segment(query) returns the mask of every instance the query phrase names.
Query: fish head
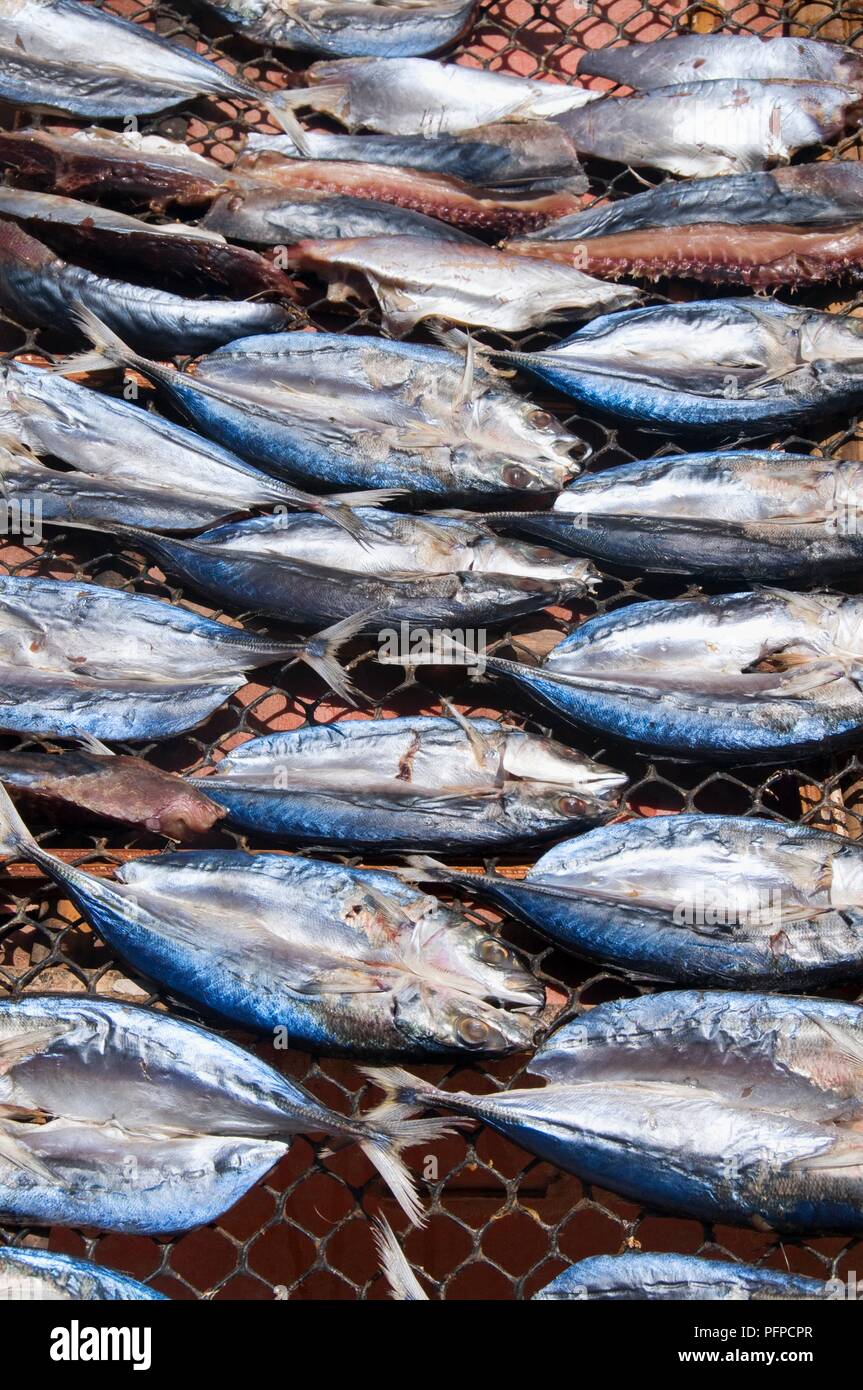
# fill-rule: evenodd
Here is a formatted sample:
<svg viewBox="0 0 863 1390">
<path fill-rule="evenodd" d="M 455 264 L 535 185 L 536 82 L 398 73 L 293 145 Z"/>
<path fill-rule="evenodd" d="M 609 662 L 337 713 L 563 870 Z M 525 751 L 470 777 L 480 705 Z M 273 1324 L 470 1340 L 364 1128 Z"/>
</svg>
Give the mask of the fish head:
<svg viewBox="0 0 863 1390">
<path fill-rule="evenodd" d="M 507 778 L 532 785 L 551 805 L 552 798 L 561 816 L 577 815 L 577 804 L 605 806 L 611 811 L 616 808 L 628 780 L 626 775 L 552 739 L 511 729 L 508 733 L 503 755 L 503 769 Z"/>
<path fill-rule="evenodd" d="M 553 582 L 560 586 L 561 593 L 581 594 L 598 586 L 601 576 L 591 561 L 566 555 L 546 546 L 527 544 L 494 535 L 489 535 L 479 539 L 473 546 L 471 559 L 473 570 L 488 573 L 516 575 Z"/>
<path fill-rule="evenodd" d="M 456 911 L 438 906 L 419 921 L 403 949 L 404 977 L 395 992 L 393 1007 L 400 1032 L 410 1041 L 435 1050 L 504 1053 L 531 1046 L 537 1026 L 536 1014 L 545 1004 L 545 987 L 535 978 L 513 948 Z"/>
<path fill-rule="evenodd" d="M 539 1023 L 534 1014 L 508 1010 L 474 997 L 441 988 L 413 986 L 398 993 L 394 1007 L 396 1023 L 403 1038 L 420 1052 L 470 1052 L 482 1055 L 504 1055 L 518 1051 L 530 1051 L 536 1043 Z"/>
</svg>

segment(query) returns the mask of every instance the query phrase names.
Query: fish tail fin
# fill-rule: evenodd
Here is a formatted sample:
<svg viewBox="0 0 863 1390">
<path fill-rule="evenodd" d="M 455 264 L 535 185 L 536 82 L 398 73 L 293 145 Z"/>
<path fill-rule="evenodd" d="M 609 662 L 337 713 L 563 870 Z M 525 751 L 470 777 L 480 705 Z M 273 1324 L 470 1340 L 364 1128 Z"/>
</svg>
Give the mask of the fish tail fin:
<svg viewBox="0 0 863 1390">
<path fill-rule="evenodd" d="M 383 1273 L 389 1287 L 392 1299 L 399 1301 L 428 1301 L 428 1297 L 409 1263 L 391 1226 L 384 1216 L 380 1215 L 373 1220 L 373 1237 L 381 1264 Z"/>
<path fill-rule="evenodd" d="M 316 634 L 306 642 L 296 660 L 303 661 L 318 673 L 326 683 L 350 705 L 356 706 L 357 690 L 338 659 L 339 650 L 346 643 L 361 632 L 367 624 L 371 615 L 370 610 L 364 610 Z"/>
<path fill-rule="evenodd" d="M 361 517 L 357 516 L 351 505 L 346 501 L 331 497 L 319 501 L 312 509 L 318 512 L 322 516 L 330 520 L 353 539 L 365 546 L 370 546 L 371 540 L 367 535 L 367 526 Z M 364 502 L 356 505 L 369 505 Z"/>
<path fill-rule="evenodd" d="M 94 313 L 79 301 L 72 306 L 72 317 L 83 334 L 91 343 L 94 351 L 68 359 L 57 368 L 62 375 L 103 369 L 108 365 L 137 368 L 149 376 L 152 364 L 124 342 L 117 334 Z"/>
<path fill-rule="evenodd" d="M 291 90 L 271 95 L 265 107 L 273 119 L 293 141 L 304 158 L 312 158 L 312 147 L 305 130 L 295 114 L 295 109 L 305 104 Z"/>
<path fill-rule="evenodd" d="M 404 1067 L 360 1067 L 361 1072 L 367 1080 L 384 1092 L 384 1100 L 364 1117 L 377 1126 L 389 1116 L 401 1120 L 423 1109 L 441 1104 L 448 1105 L 453 1098 L 451 1094 L 443 1091 L 424 1079 L 409 1072 Z"/>
<path fill-rule="evenodd" d="M 467 1121 L 448 1118 L 415 1118 L 415 1112 L 435 1103 L 438 1097 L 442 1103 L 449 1103 L 449 1096 L 399 1068 L 384 1069 L 364 1069 L 364 1074 L 387 1092 L 383 1102 L 363 1116 L 364 1133 L 357 1136 L 358 1145 L 376 1168 L 412 1224 L 418 1226 L 425 1225 L 425 1217 L 414 1178 L 401 1155 L 404 1149 L 418 1145 L 427 1145 L 451 1134 Z"/>
<path fill-rule="evenodd" d="M 37 843 L 22 819 L 4 785 L 0 782 L 0 858 L 12 858 L 19 854 L 29 858 L 33 848 L 38 848 Z"/>
<path fill-rule="evenodd" d="M 396 870 L 400 877 L 406 880 L 426 883 L 431 882 L 454 883 L 459 882 L 463 879 L 464 875 L 438 860 L 425 854 L 409 854 L 405 860 L 405 867 Z"/>
<path fill-rule="evenodd" d="M 409 488 L 391 488 L 389 489 L 372 489 L 330 494 L 326 500 L 331 503 L 340 502 L 352 508 L 378 507 L 385 506 L 390 502 L 408 494 Z"/>
</svg>

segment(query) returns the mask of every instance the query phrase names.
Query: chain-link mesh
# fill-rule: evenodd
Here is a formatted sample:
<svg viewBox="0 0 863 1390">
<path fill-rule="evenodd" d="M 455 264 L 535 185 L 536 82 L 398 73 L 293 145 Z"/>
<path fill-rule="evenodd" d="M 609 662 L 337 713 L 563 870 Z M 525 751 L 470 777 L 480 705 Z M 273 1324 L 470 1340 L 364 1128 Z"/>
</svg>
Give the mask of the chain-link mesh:
<svg viewBox="0 0 863 1390">
<path fill-rule="evenodd" d="M 484 1128 L 408 1155 L 422 1181 L 430 1215 L 426 1230 L 409 1234 L 404 1246 L 434 1298 L 527 1298 L 574 1258 L 626 1249 L 719 1253 L 811 1275 L 843 1277 L 858 1264 L 857 1242 L 833 1236 L 801 1242 L 654 1213 L 542 1164 Z M 382 1209 L 398 1230 L 404 1220 L 366 1160 L 353 1148 L 321 1160 L 311 1142 L 301 1136 L 275 1170 L 216 1224 L 171 1240 L 56 1229 L 0 1228 L 0 1240 L 90 1255 L 104 1265 L 134 1274 L 175 1298 L 384 1298 L 367 1216 Z M 506 2 L 481 4 L 472 30 L 453 56 L 462 61 L 523 75 L 571 80 L 581 51 L 627 39 L 651 39 L 672 30 L 810 34 L 852 43 L 863 31 L 863 11 L 854 4 L 642 5 L 637 0 Z M 763 815 L 822 825 L 857 838 L 863 812 L 863 769 L 856 755 L 838 755 L 771 769 L 721 768 L 652 757 L 584 735 L 578 745 L 629 774 L 628 808 L 635 814 L 688 810 Z M 220 1026 L 131 973 L 33 866 L 18 864 L 3 870 L 4 917 L 0 926 L 0 995 L 64 990 L 136 1001 Z M 261 672 L 203 726 L 176 740 L 132 749 L 161 766 L 181 771 L 204 769 L 248 737 L 339 717 L 346 712 L 311 674 L 295 667 Z M 90 538 L 53 532 L 43 545 L 5 544 L 0 560 L 13 573 L 81 578 L 208 611 L 135 553 Z M 540 722 L 512 690 L 450 672 L 438 686 L 429 673 L 393 695 L 399 676 L 377 667 L 359 650 L 352 669 L 374 716 L 439 712 L 442 692 L 468 713 L 484 713 L 573 740 L 572 732 Z M 265 86 L 291 84 L 303 64 L 239 38 L 210 11 L 142 7 L 136 0 L 117 0 L 109 8 L 201 51 Z M 584 966 L 514 923 L 506 923 L 506 937 L 523 950 L 547 987 L 549 1020 L 648 988 L 610 970 Z M 671 578 L 632 578 L 607 569 L 599 594 L 578 609 L 555 609 L 514 625 L 500 641 L 528 656 L 546 651 L 572 621 L 642 597 L 669 597 L 700 590 Z M 179 139 L 229 166 L 250 122 L 265 118 L 229 103 L 201 102 L 146 122 L 145 129 Z M 99 873 L 129 855 L 157 852 L 162 842 L 151 836 L 31 819 L 42 843 Z M 364 1105 L 362 1080 L 352 1065 L 276 1049 L 233 1029 L 230 1034 L 342 1112 Z M 673 447 L 653 434 L 599 424 L 542 399 L 594 448 L 592 469 L 653 455 Z M 500 1088 L 523 1070 L 523 1060 L 417 1068 L 433 1080 L 473 1091 Z M 861 436 L 856 419 L 826 438 L 784 437 L 775 441 L 792 450 L 861 458 Z M 59 348 L 51 333 L 28 333 L 0 319 L 0 353 L 42 361 Z M 592 198 L 637 191 L 644 179 L 631 171 L 591 164 Z M 378 327 L 374 311 L 338 315 L 319 300 L 306 306 L 314 326 L 354 331 Z M 801 296 L 807 303 L 853 313 L 858 305 L 819 289 Z M 202 843 L 272 848 L 224 830 Z M 847 140 L 829 155 L 858 158 L 857 141 Z M 262 632 L 275 626 L 253 613 L 241 619 Z M 520 859 L 493 860 L 505 872 L 521 873 Z M 550 340 L 536 332 L 519 340 L 530 349 Z M 663 286 L 675 298 L 695 295 L 694 287 Z M 473 903 L 469 909 L 491 923 L 499 916 Z M 5 123 L 29 124 L 32 118 L 9 111 Z M 853 985 L 841 997 L 859 997 Z"/>
</svg>

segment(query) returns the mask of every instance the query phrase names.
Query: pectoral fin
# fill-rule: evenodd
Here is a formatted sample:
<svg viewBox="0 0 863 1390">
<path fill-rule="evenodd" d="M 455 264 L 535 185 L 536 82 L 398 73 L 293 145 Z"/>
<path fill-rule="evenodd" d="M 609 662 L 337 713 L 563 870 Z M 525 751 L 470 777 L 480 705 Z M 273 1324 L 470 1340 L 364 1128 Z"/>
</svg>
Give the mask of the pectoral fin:
<svg viewBox="0 0 863 1390">
<path fill-rule="evenodd" d="M 6 1075 L 17 1065 L 48 1050 L 53 1043 L 72 1029 L 72 1025 L 59 1023 L 33 1028 L 0 1038 L 0 1076 Z"/>
<path fill-rule="evenodd" d="M 6 1162 L 15 1168 L 52 1185 L 56 1185 L 57 1179 L 50 1169 L 35 1155 L 30 1150 L 14 1132 L 14 1121 L 2 1121 L 0 1125 L 0 1164 Z"/>
</svg>

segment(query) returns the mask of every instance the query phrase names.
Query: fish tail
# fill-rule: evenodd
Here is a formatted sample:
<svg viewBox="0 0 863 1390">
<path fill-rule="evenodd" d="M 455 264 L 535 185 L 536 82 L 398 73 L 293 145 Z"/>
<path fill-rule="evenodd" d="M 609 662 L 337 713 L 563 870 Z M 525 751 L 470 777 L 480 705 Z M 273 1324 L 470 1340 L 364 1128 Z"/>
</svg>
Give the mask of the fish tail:
<svg viewBox="0 0 863 1390">
<path fill-rule="evenodd" d="M 456 870 L 436 859 L 424 854 L 411 854 L 406 856 L 405 867 L 397 870 L 400 877 L 407 881 L 424 882 L 461 883 L 467 878 L 474 877 Z"/>
<path fill-rule="evenodd" d="M 153 363 L 137 353 L 129 346 L 91 310 L 78 301 L 72 307 L 72 317 L 84 335 L 96 351 L 69 358 L 56 369 L 63 375 L 103 369 L 108 365 L 136 368 L 149 377 L 152 373 Z"/>
<path fill-rule="evenodd" d="M 342 503 L 350 508 L 381 507 L 409 492 L 408 488 L 392 488 L 388 489 L 373 489 L 331 494 L 325 499 L 327 503 Z"/>
<path fill-rule="evenodd" d="M 400 1301 L 428 1301 L 428 1297 L 409 1263 L 393 1230 L 384 1216 L 380 1215 L 373 1220 L 373 1236 L 385 1278 L 389 1287 L 392 1299 Z"/>
<path fill-rule="evenodd" d="M 295 114 L 295 108 L 304 104 L 295 92 L 289 91 L 271 95 L 266 104 L 266 108 L 273 119 L 292 139 L 303 157 L 312 158 L 312 149 L 305 130 Z"/>
<path fill-rule="evenodd" d="M 337 694 L 350 705 L 356 706 L 357 690 L 337 658 L 341 647 L 359 633 L 367 626 L 373 610 L 364 610 L 318 633 L 307 641 L 295 659 L 304 662 L 314 669 Z"/>
<path fill-rule="evenodd" d="M 38 851 L 39 846 L 20 816 L 5 787 L 0 782 L 0 858 L 13 858 L 19 855 L 30 858 L 34 849 Z"/>
<path fill-rule="evenodd" d="M 428 1145 L 452 1133 L 466 1121 L 447 1118 L 414 1118 L 415 1111 L 434 1103 L 431 1097 L 415 1098 L 401 1102 L 388 1095 L 381 1105 L 363 1115 L 363 1132 L 356 1135 L 357 1144 L 376 1168 L 412 1224 L 419 1227 L 425 1224 L 425 1215 L 416 1187 L 415 1179 L 401 1155 L 403 1150 L 418 1145 Z M 369 1070 L 364 1073 L 377 1084 L 388 1088 L 381 1078 L 389 1076 L 404 1078 L 404 1091 L 413 1093 L 413 1083 L 426 1084 L 399 1068 Z M 431 1094 L 447 1101 L 449 1096 L 429 1086 Z"/>
</svg>

